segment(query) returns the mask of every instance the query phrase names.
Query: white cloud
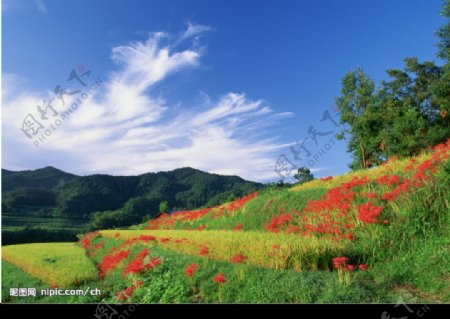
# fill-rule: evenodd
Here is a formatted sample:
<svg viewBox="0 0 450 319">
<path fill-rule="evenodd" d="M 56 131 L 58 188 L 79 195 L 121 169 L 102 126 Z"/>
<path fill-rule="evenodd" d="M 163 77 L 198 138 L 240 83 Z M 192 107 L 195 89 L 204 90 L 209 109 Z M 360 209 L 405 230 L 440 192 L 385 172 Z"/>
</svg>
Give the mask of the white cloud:
<svg viewBox="0 0 450 319">
<path fill-rule="evenodd" d="M 43 0 L 35 0 L 35 4 L 38 11 L 41 13 L 46 15 L 48 12 L 47 8 L 43 2 L 41 1 Z"/>
<path fill-rule="evenodd" d="M 210 98 L 206 93 L 201 92 L 203 104 L 197 106 L 169 105 L 164 98 L 152 92 L 156 84 L 185 68 L 198 66 L 202 53 L 193 43 L 188 49 L 176 51 L 172 43 L 189 40 L 193 36 L 208 31 L 210 27 L 189 25 L 186 31 L 170 43 L 170 37 L 163 33 L 153 33 L 146 42 L 137 42 L 117 47 L 112 50 L 112 58 L 120 67 L 105 80 L 99 91 L 80 106 L 69 120 L 64 122 L 38 149 L 20 130 L 24 116 L 31 112 L 37 113 L 34 108 L 41 100 L 52 97 L 52 92 L 28 92 L 16 76 L 4 74 L 3 105 L 3 137 L 6 142 L 3 155 L 3 166 L 10 168 L 40 167 L 48 159 L 44 165 L 53 165 L 70 172 L 81 173 L 141 174 L 146 172 L 170 170 L 187 166 L 216 173 L 237 175 L 252 180 L 265 180 L 277 177 L 274 167 L 278 150 L 287 146 L 277 142 L 277 137 L 268 135 L 265 129 L 292 113 L 275 113 L 265 101 L 249 99 L 244 93 L 227 93 L 217 99 Z M 66 106 L 72 103 L 67 97 Z M 58 111 L 63 111 L 65 107 L 59 106 Z"/>
</svg>

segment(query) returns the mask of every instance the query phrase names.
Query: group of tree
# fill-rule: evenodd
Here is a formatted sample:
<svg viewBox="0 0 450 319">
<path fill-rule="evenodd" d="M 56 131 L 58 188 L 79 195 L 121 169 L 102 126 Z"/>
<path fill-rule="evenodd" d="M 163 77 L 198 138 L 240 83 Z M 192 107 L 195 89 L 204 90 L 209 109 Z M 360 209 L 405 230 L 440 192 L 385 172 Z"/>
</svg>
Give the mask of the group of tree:
<svg viewBox="0 0 450 319">
<path fill-rule="evenodd" d="M 224 176 L 216 174 L 211 174 L 190 168 L 182 168 L 167 172 L 150 173 L 134 176 L 118 176 L 102 175 L 76 176 L 51 167 L 47 167 L 39 170 L 17 172 L 2 170 L 3 175 L 2 184 L 2 209 L 8 216 L 25 218 L 29 215 L 47 217 L 54 211 L 54 217 L 62 217 L 68 219 L 85 220 L 93 229 L 104 228 L 121 227 L 141 222 L 149 219 L 160 213 L 169 213 L 176 210 L 185 210 L 194 209 L 205 206 L 213 206 L 247 194 L 262 188 L 262 184 L 246 181 L 236 176 Z"/>
<path fill-rule="evenodd" d="M 345 128 L 337 137 L 348 141 L 348 150 L 353 154 L 353 161 L 350 166 L 353 169 L 367 168 L 378 165 L 391 156 L 409 156 L 417 154 L 422 150 L 444 141 L 450 137 L 450 56 L 449 52 L 450 44 L 450 21 L 436 32 L 439 39 L 438 48 L 438 58 L 443 61 L 442 65 L 438 65 L 434 62 L 430 61 L 421 62 L 415 57 L 405 59 L 404 69 L 393 69 L 387 70 L 388 79 L 378 84 L 359 68 L 347 74 L 342 81 L 341 95 L 336 100 L 337 107 L 340 112 L 340 118 Z M 442 14 L 449 20 L 450 16 L 450 0 L 444 0 Z"/>
</svg>

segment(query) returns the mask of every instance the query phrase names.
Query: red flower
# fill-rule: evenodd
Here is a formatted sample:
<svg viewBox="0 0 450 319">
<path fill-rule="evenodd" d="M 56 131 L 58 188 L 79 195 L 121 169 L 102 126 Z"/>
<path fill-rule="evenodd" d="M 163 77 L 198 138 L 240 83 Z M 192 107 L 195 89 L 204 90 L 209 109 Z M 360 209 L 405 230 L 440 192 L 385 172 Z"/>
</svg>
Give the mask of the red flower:
<svg viewBox="0 0 450 319">
<path fill-rule="evenodd" d="M 350 265 L 346 265 L 345 270 L 349 271 L 353 271 L 355 269 L 354 265 L 348 264 Z"/>
<path fill-rule="evenodd" d="M 86 249 L 90 246 L 90 239 L 86 238 L 88 239 L 84 239 L 82 242 L 83 249 L 87 250 Z"/>
<path fill-rule="evenodd" d="M 241 254 L 238 254 L 234 256 L 231 260 L 231 262 L 235 264 L 244 262 L 247 258 L 247 257 Z"/>
<path fill-rule="evenodd" d="M 99 264 L 98 269 L 99 267 L 99 272 L 98 274 L 101 279 L 106 273 L 106 272 L 111 270 L 115 268 L 122 260 L 127 258 L 128 257 L 130 252 L 129 250 L 123 251 L 117 251 L 117 249 L 112 249 L 108 254 L 104 256 Z"/>
<path fill-rule="evenodd" d="M 127 287 L 124 291 L 117 292 L 116 295 L 117 300 L 122 301 L 126 300 L 131 297 L 133 293 L 136 289 L 136 287 L 134 286 L 129 286 L 131 287 Z"/>
<path fill-rule="evenodd" d="M 198 268 L 198 265 L 196 264 L 193 264 L 189 265 L 189 266 L 185 268 L 185 275 L 188 277 L 192 277 Z"/>
<path fill-rule="evenodd" d="M 223 273 L 219 273 L 219 274 L 216 275 L 218 276 L 213 277 L 212 280 L 218 283 L 225 283 L 226 281 L 225 275 Z"/>
<path fill-rule="evenodd" d="M 160 259 L 156 257 L 152 257 L 148 263 L 147 262 L 146 268 L 152 270 L 157 266 L 161 264 L 161 260 Z"/>
<path fill-rule="evenodd" d="M 284 215 L 277 216 L 273 216 L 268 224 L 263 225 L 268 231 L 273 232 L 278 232 L 284 227 L 288 225 L 289 223 L 293 218 L 292 214 L 282 214 Z"/>
<path fill-rule="evenodd" d="M 332 180 L 333 178 L 333 176 L 327 176 L 329 177 L 320 178 L 320 180 L 325 182 L 326 181 Z"/>
<path fill-rule="evenodd" d="M 280 249 L 280 245 L 274 245 L 272 246 L 274 250 L 275 248 L 276 250 Z"/>
<path fill-rule="evenodd" d="M 345 267 L 347 262 L 350 259 L 346 257 L 336 257 L 332 260 L 334 268 L 336 269 Z"/>
<path fill-rule="evenodd" d="M 196 229 L 199 231 L 204 230 L 206 227 L 207 226 L 203 224 L 201 225 Z"/>
<path fill-rule="evenodd" d="M 360 264 L 358 267 L 359 269 L 364 271 L 367 270 L 368 270 L 368 266 L 365 264 Z"/>
<path fill-rule="evenodd" d="M 386 175 L 377 179 L 377 183 L 380 185 L 384 185 L 391 186 L 400 182 L 400 177 L 397 175 Z"/>
<path fill-rule="evenodd" d="M 133 260 L 130 261 L 123 271 L 122 276 L 123 277 L 124 277 L 128 274 L 134 274 L 145 271 L 144 265 L 144 261 L 145 257 L 149 254 L 149 250 L 145 247 L 140 253 L 135 256 Z"/>
<path fill-rule="evenodd" d="M 207 255 L 209 252 L 209 248 L 206 246 L 202 245 L 200 248 L 199 255 L 202 256 Z"/>
<path fill-rule="evenodd" d="M 374 206 L 372 201 L 367 204 L 361 204 L 358 209 L 358 219 L 367 224 L 372 223 L 378 223 L 379 221 L 377 218 L 383 209 L 383 207 L 379 206 Z"/>
<path fill-rule="evenodd" d="M 234 231 L 239 231 L 243 229 L 243 224 L 240 223 L 238 224 L 234 227 Z"/>
</svg>

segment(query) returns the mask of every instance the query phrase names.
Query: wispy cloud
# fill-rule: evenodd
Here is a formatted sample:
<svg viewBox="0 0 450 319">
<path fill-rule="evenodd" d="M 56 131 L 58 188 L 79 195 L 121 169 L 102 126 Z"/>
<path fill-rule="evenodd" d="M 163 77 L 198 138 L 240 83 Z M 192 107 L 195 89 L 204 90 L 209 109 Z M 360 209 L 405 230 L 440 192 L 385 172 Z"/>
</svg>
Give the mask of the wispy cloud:
<svg viewBox="0 0 450 319">
<path fill-rule="evenodd" d="M 38 11 L 41 13 L 46 15 L 48 12 L 47 8 L 43 2 L 41 1 L 43 0 L 35 0 L 35 5 Z"/>
<path fill-rule="evenodd" d="M 199 35 L 209 31 L 209 27 L 191 25 L 175 39 L 164 33 L 152 33 L 147 41 L 131 43 L 113 48 L 111 58 L 119 66 L 104 82 L 101 90 L 80 106 L 74 115 L 38 149 L 19 131 L 24 116 L 40 101 L 50 96 L 52 92 L 28 92 L 15 75 L 4 75 L 11 80 L 3 91 L 3 113 L 4 151 L 3 162 L 6 167 L 17 168 L 36 167 L 36 161 L 43 162 L 47 159 L 46 165 L 54 165 L 72 172 L 88 173 L 138 174 L 146 172 L 168 170 L 188 166 L 216 173 L 237 175 L 254 180 L 265 180 L 277 177 L 274 167 L 276 155 L 280 149 L 287 146 L 280 143 L 270 128 L 276 122 L 292 115 L 291 113 L 275 113 L 265 100 L 248 98 L 245 93 L 228 92 L 215 99 L 202 92 L 202 103 L 193 106 L 186 102 L 176 105 L 170 105 L 165 97 L 155 91 L 156 85 L 187 68 L 194 68 L 200 65 L 202 51 L 191 39 L 193 35 Z M 187 41 L 188 48 L 177 50 L 173 44 Z"/>
</svg>

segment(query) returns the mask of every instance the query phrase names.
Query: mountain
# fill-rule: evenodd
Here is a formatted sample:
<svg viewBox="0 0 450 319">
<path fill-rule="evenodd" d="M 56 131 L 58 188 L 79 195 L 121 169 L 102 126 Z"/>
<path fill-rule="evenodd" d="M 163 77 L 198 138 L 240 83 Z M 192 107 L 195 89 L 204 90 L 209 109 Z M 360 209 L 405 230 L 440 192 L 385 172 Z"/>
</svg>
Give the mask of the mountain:
<svg viewBox="0 0 450 319">
<path fill-rule="evenodd" d="M 41 169 L 16 172 L 2 169 L 2 192 L 4 219 L 4 224 L 11 226 L 24 226 L 28 224 L 34 224 L 34 217 L 44 218 L 49 223 L 56 219 L 62 219 L 82 221 L 94 228 L 125 226 L 132 223 L 141 222 L 143 218 L 149 218 L 159 213 L 160 202 L 167 201 L 170 210 L 192 209 L 205 206 L 212 206 L 237 197 L 245 195 L 262 188 L 263 184 L 247 181 L 237 176 L 226 176 L 208 173 L 188 167 L 181 168 L 166 172 L 148 173 L 136 176 L 115 176 L 100 174 L 85 176 L 79 176 L 64 172 L 53 167 L 46 167 Z M 8 223 L 12 220 L 20 220 L 19 223 Z"/>
<path fill-rule="evenodd" d="M 70 174 L 50 166 L 35 170 L 17 171 L 13 171 L 2 169 L 2 192 L 12 191 L 18 188 L 24 188 L 28 187 L 49 189 L 68 182 L 77 176 L 76 175 Z"/>
</svg>

